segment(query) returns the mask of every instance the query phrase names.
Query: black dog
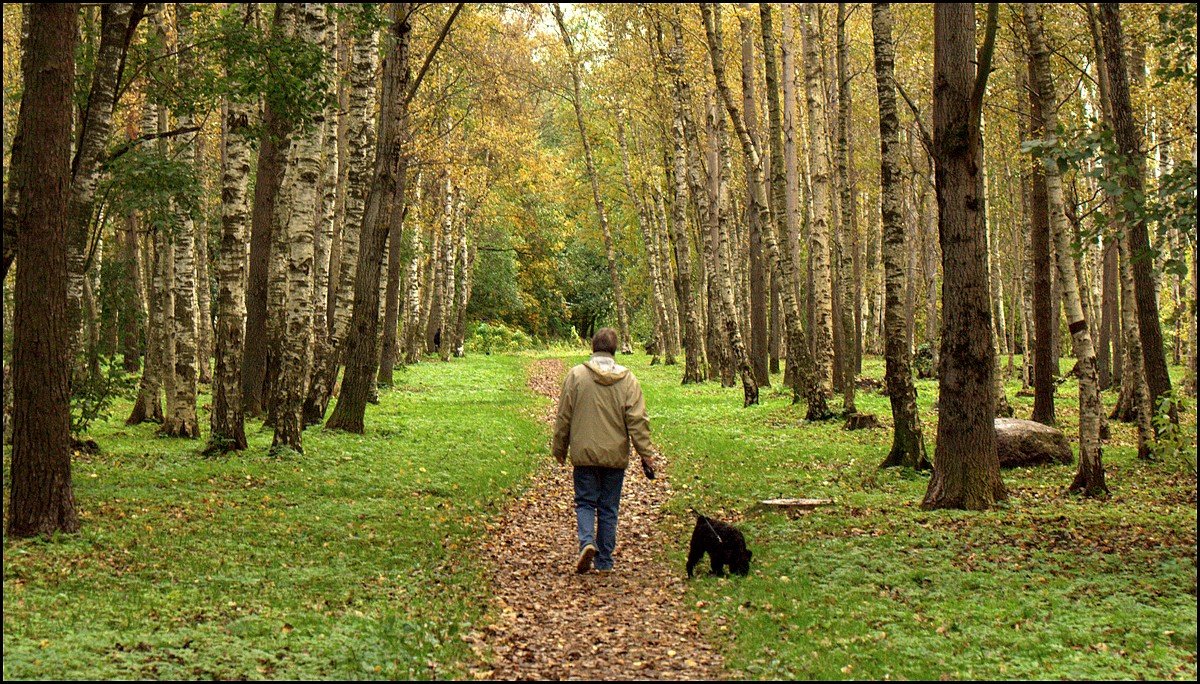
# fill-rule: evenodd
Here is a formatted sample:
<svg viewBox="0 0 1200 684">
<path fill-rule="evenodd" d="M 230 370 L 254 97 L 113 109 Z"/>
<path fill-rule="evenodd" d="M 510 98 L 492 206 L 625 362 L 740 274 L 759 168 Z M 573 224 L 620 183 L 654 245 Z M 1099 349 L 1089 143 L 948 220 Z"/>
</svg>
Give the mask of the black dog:
<svg viewBox="0 0 1200 684">
<path fill-rule="evenodd" d="M 693 571 L 705 553 L 709 554 L 713 575 L 724 576 L 724 567 L 728 565 L 730 572 L 744 576 L 748 573 L 752 552 L 747 549 L 743 534 L 733 526 L 701 515 L 693 510 L 697 520 L 691 537 L 686 569 L 690 579 L 693 575 Z"/>
</svg>

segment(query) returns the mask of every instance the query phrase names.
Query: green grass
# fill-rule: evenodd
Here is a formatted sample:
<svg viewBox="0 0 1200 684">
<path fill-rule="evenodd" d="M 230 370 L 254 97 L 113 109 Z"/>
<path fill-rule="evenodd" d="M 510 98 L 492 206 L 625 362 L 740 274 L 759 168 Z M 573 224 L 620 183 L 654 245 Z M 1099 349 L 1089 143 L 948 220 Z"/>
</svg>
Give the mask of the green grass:
<svg viewBox="0 0 1200 684">
<path fill-rule="evenodd" d="M 643 382 L 655 440 L 672 459 L 671 474 L 676 493 L 670 507 L 681 525 L 668 561 L 682 569 L 690 521 L 688 508 L 739 521 L 755 554 L 750 577 L 728 580 L 704 577 L 693 582 L 690 597 L 733 667 L 754 678 L 1196 678 L 1196 481 L 1176 463 L 1147 463 L 1136 460 L 1133 427 L 1115 423 L 1104 457 L 1112 498 L 1101 502 L 1066 495 L 1075 466 L 1051 466 L 1002 472 L 1012 498 L 1006 507 L 984 513 L 919 511 L 929 475 L 895 469 L 877 470 L 890 445 L 890 410 L 886 397 L 859 392 L 858 410 L 877 414 L 886 429 L 845 433 L 839 422 L 803 423 L 803 413 L 778 386 L 762 393 L 763 405 L 742 409 L 740 388 L 722 389 L 715 384 L 680 387 L 679 368 L 651 367 L 640 357 L 627 360 Z M 836 504 L 795 518 L 754 508 L 755 501 L 780 496 L 833 497 Z M 1057 390 L 1058 419 L 1074 443 L 1078 427 L 1077 384 L 1070 380 Z M 928 447 L 933 458 L 936 382 L 919 380 L 919 403 Z M 1009 383 L 1008 394 L 1020 418 L 1029 416 L 1033 399 L 1015 397 L 1019 383 Z M 882 378 L 882 362 L 871 358 L 863 375 Z M 1195 413 L 1184 416 L 1188 431 L 1195 435 Z"/>
<path fill-rule="evenodd" d="M 248 452 L 214 459 L 199 455 L 203 443 L 156 438 L 153 426 L 125 427 L 126 403 L 91 431 L 104 452 L 74 461 L 75 492 L 83 530 L 52 540 L 4 540 L 4 677 L 21 678 L 448 678 L 465 675 L 469 651 L 459 637 L 486 611 L 488 588 L 474 545 L 546 451 L 546 429 L 535 421 L 546 402 L 524 388 L 526 356 L 473 356 L 447 364 L 425 362 L 397 374 L 397 386 L 367 411 L 367 436 L 307 430 L 305 455 L 269 457 L 270 432 L 252 424 Z M 877 414 L 885 429 L 847 433 L 835 422 L 807 424 L 779 386 L 762 392 L 762 406 L 741 409 L 740 389 L 679 385 L 681 367 L 649 367 L 646 356 L 621 357 L 643 382 L 655 440 L 669 456 L 674 491 L 667 522 L 676 542 L 663 558 L 682 573 L 692 508 L 739 522 L 755 554 L 749 578 L 697 578 L 687 596 L 732 669 L 752 678 L 1196 678 L 1196 484 L 1180 463 L 1137 461 L 1132 426 L 1115 423 L 1104 456 L 1112 498 L 1098 502 L 1065 495 L 1073 465 L 1004 471 L 1011 502 L 987 513 L 919 511 L 929 475 L 876 468 L 891 444 L 887 398 L 860 392 L 859 409 Z M 754 508 L 755 501 L 774 496 L 830 496 L 835 505 L 795 518 Z M 1069 437 L 1077 433 L 1076 383 L 1067 381 L 1058 389 L 1058 418 Z M 936 383 L 919 380 L 919 404 L 932 457 Z M 1008 395 L 1023 418 L 1032 407 L 1010 382 Z M 542 352 L 574 363 L 587 358 L 572 349 Z M 882 378 L 882 362 L 868 358 L 864 375 Z M 1186 413 L 1184 426 L 1195 435 L 1195 412 Z"/>
<path fill-rule="evenodd" d="M 267 455 L 272 432 L 248 424 L 249 451 L 217 459 L 200 456 L 201 442 L 156 438 L 153 425 L 124 427 L 128 404 L 116 405 L 111 419 L 92 428 L 104 452 L 75 458 L 73 471 L 81 532 L 49 541 L 4 539 L 4 678 L 443 678 L 461 675 L 469 650 L 458 637 L 483 611 L 486 582 L 470 549 L 545 450 L 545 429 L 534 420 L 544 401 L 524 389 L 526 359 L 513 356 L 479 356 L 449 364 L 425 362 L 398 374 L 397 388 L 381 392 L 381 404 L 368 408 L 366 436 L 332 433 L 315 426 L 304 433 L 305 454 L 279 458 Z M 207 434 L 207 410 L 200 417 Z"/>
</svg>

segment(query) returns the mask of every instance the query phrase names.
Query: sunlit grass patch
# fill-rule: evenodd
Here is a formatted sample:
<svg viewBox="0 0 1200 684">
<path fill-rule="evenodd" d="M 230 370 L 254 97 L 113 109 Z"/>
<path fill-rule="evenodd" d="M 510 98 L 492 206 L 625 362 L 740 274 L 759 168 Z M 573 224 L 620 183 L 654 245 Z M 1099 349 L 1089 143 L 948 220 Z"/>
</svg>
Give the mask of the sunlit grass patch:
<svg viewBox="0 0 1200 684">
<path fill-rule="evenodd" d="M 773 375 L 774 388 L 761 392 L 762 405 L 742 409 L 740 388 L 721 389 L 715 382 L 680 388 L 681 367 L 648 366 L 648 358 L 624 357 L 643 382 L 655 440 L 670 456 L 677 544 L 665 554 L 682 574 L 692 508 L 739 522 L 755 555 L 751 575 L 744 579 L 694 579 L 690 598 L 735 669 L 753 678 L 1194 678 L 1196 673 L 1196 482 L 1170 463 L 1137 461 L 1133 427 L 1116 423 L 1104 453 L 1111 499 L 1089 501 L 1065 493 L 1076 466 L 1060 465 L 1003 471 L 1011 496 L 1006 506 L 984 513 L 919 511 L 929 475 L 878 467 L 891 443 L 888 398 L 869 392 L 858 392 L 858 410 L 876 414 L 884 429 L 846 432 L 838 421 L 809 424 Z M 756 501 L 775 497 L 831 497 L 836 504 L 794 517 L 755 508 Z M 1069 378 L 1057 391 L 1058 423 L 1074 446 L 1078 439 L 1077 383 Z M 931 459 L 936 435 L 936 381 L 918 381 L 919 405 Z M 1019 417 L 1029 417 L 1033 399 L 1016 396 L 1020 379 L 1008 382 L 1007 391 Z M 883 361 L 869 357 L 863 375 L 882 379 Z M 1195 412 L 1184 416 L 1186 428 L 1195 431 Z M 1116 392 L 1104 394 L 1110 409 Z"/>
<path fill-rule="evenodd" d="M 82 532 L 54 540 L 4 540 L 4 677 L 119 678 L 441 678 L 457 676 L 470 651 L 458 637 L 480 613 L 487 586 L 472 548 L 545 450 L 545 430 L 532 419 L 545 400 L 531 394 L 524 386 L 526 358 L 510 356 L 475 356 L 449 363 L 423 362 L 397 374 L 397 387 L 381 391 L 380 405 L 368 407 L 365 436 L 309 428 L 304 435 L 304 455 L 268 456 L 272 431 L 248 423 L 249 451 L 216 458 L 200 456 L 202 442 L 158 438 L 152 425 L 128 427 L 120 423 L 129 406 L 116 406 L 111 419 L 92 428 L 102 454 L 76 458 L 73 471 Z M 201 421 L 207 433 L 207 396 L 201 396 Z"/>
</svg>

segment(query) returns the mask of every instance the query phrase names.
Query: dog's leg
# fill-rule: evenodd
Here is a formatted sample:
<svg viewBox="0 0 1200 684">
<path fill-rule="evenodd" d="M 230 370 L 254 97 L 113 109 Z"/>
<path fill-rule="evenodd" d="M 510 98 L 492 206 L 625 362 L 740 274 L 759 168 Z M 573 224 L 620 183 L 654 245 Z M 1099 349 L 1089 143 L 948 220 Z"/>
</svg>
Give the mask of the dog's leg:
<svg viewBox="0 0 1200 684">
<path fill-rule="evenodd" d="M 723 569 L 727 562 L 724 551 L 711 551 L 709 555 L 710 555 L 712 574 L 718 576 L 724 576 L 724 571 Z"/>
<path fill-rule="evenodd" d="M 687 561 L 687 573 L 689 578 L 693 578 L 693 573 L 695 566 L 702 560 L 704 553 L 703 546 L 699 543 L 694 535 L 689 548 L 689 553 Z"/>
</svg>

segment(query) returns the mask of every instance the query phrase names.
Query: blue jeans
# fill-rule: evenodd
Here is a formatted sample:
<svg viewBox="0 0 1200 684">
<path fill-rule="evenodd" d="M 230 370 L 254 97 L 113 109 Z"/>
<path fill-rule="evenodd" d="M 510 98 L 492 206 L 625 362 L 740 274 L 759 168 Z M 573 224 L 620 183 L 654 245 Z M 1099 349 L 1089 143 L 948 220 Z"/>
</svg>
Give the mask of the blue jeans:
<svg viewBox="0 0 1200 684">
<path fill-rule="evenodd" d="M 624 469 L 593 466 L 575 466 L 573 474 L 578 535 L 580 549 L 589 544 L 594 544 L 598 550 L 593 566 L 599 570 L 610 570 L 613 564 L 612 553 L 616 544 L 616 532 L 620 497 L 625 473 Z"/>
</svg>

